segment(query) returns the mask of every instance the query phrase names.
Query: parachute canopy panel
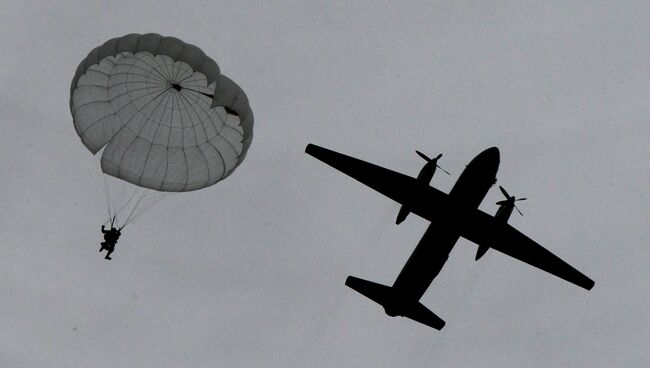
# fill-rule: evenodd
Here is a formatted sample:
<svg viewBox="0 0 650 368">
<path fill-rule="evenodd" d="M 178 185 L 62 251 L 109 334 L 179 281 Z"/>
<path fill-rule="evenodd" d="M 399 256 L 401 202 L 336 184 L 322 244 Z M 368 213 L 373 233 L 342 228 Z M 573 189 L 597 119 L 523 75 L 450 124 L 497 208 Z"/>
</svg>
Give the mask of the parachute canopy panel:
<svg viewBox="0 0 650 368">
<path fill-rule="evenodd" d="M 174 192 L 195 190 L 212 185 L 228 176 L 243 161 L 253 136 L 253 115 L 245 93 L 235 82 L 221 74 L 218 65 L 198 48 L 175 38 L 151 34 L 131 34 L 110 40 L 95 49 L 80 63 L 71 85 L 70 105 L 75 128 L 84 145 L 94 154 L 102 149 L 101 166 L 103 172 L 139 186 L 156 190 Z"/>
</svg>

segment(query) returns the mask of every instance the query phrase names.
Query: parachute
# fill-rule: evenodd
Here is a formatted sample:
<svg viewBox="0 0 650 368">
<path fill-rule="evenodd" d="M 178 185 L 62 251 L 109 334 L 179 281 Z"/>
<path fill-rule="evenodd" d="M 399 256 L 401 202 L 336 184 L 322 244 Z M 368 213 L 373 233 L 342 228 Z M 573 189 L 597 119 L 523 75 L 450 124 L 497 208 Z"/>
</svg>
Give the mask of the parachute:
<svg viewBox="0 0 650 368">
<path fill-rule="evenodd" d="M 78 66 L 70 87 L 70 108 L 75 129 L 85 147 L 99 159 L 98 165 L 103 177 L 111 224 L 118 222 L 123 227 L 168 193 L 193 191 L 210 186 L 228 177 L 244 159 L 253 137 L 253 114 L 244 91 L 233 81 L 221 73 L 218 65 L 197 47 L 176 38 L 150 34 L 130 34 L 109 40 L 92 50 Z"/>
</svg>

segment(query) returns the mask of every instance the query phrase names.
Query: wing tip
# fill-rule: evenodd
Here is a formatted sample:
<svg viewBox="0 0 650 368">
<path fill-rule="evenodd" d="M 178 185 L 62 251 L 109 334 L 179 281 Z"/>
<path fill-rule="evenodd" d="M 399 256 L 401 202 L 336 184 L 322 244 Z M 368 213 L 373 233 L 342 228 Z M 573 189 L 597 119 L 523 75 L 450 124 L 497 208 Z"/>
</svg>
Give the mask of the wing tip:
<svg viewBox="0 0 650 368">
<path fill-rule="evenodd" d="M 313 152 L 318 146 L 315 145 L 311 143 L 309 143 L 305 148 L 305 153 L 310 154 L 314 153 Z"/>
</svg>

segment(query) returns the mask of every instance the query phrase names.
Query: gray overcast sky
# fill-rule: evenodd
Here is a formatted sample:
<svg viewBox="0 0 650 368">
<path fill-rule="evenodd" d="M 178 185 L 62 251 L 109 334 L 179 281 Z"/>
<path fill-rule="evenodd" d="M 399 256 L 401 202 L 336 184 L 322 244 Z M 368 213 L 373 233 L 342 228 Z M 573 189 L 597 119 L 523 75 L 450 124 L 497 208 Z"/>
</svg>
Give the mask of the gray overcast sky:
<svg viewBox="0 0 650 368">
<path fill-rule="evenodd" d="M 650 241 L 648 234 L 650 133 L 650 6 L 647 1 L 501 2 L 345 2 L 267 2 L 159 1 L 1 1 L 0 134 L 1 202 L 0 291 L 0 367 L 334 367 L 643 366 L 649 361 Z M 170 35 L 201 47 L 249 96 L 255 116 L 255 137 L 246 159 L 231 177 L 209 189 L 168 197 L 126 230 L 110 263 L 97 253 L 105 206 L 94 160 L 74 132 L 68 103 L 70 79 L 87 52 L 107 39 L 134 32 Z M 448 322 L 441 333 L 404 319 L 387 317 L 379 307 L 343 285 L 350 274 L 390 285 L 428 224 L 413 215 L 399 227 L 393 225 L 399 205 L 304 154 L 307 142 L 321 145 L 415 176 L 423 162 L 413 151 L 444 155 L 440 164 L 454 175 L 436 175 L 433 185 L 447 192 L 466 164 L 483 149 L 496 145 L 502 150 L 498 181 L 513 194 L 530 198 L 520 206 L 525 215 L 511 218 L 513 225 L 594 279 L 597 284 L 590 293 L 493 251 L 474 263 L 475 245 L 461 239 L 443 270 L 421 301 Z M 501 195 L 493 188 L 480 208 L 492 214 Z"/>
</svg>

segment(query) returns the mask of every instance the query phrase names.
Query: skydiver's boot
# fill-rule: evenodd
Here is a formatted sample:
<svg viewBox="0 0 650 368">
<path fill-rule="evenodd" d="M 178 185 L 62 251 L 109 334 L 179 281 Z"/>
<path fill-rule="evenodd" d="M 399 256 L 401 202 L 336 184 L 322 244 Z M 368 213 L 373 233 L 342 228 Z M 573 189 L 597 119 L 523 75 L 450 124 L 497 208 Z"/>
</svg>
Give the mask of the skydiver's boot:
<svg viewBox="0 0 650 368">
<path fill-rule="evenodd" d="M 107 246 L 106 250 L 107 248 L 107 253 L 105 257 L 105 259 L 109 260 L 113 259 L 110 256 L 114 250 L 114 246 L 109 248 Z"/>
</svg>

